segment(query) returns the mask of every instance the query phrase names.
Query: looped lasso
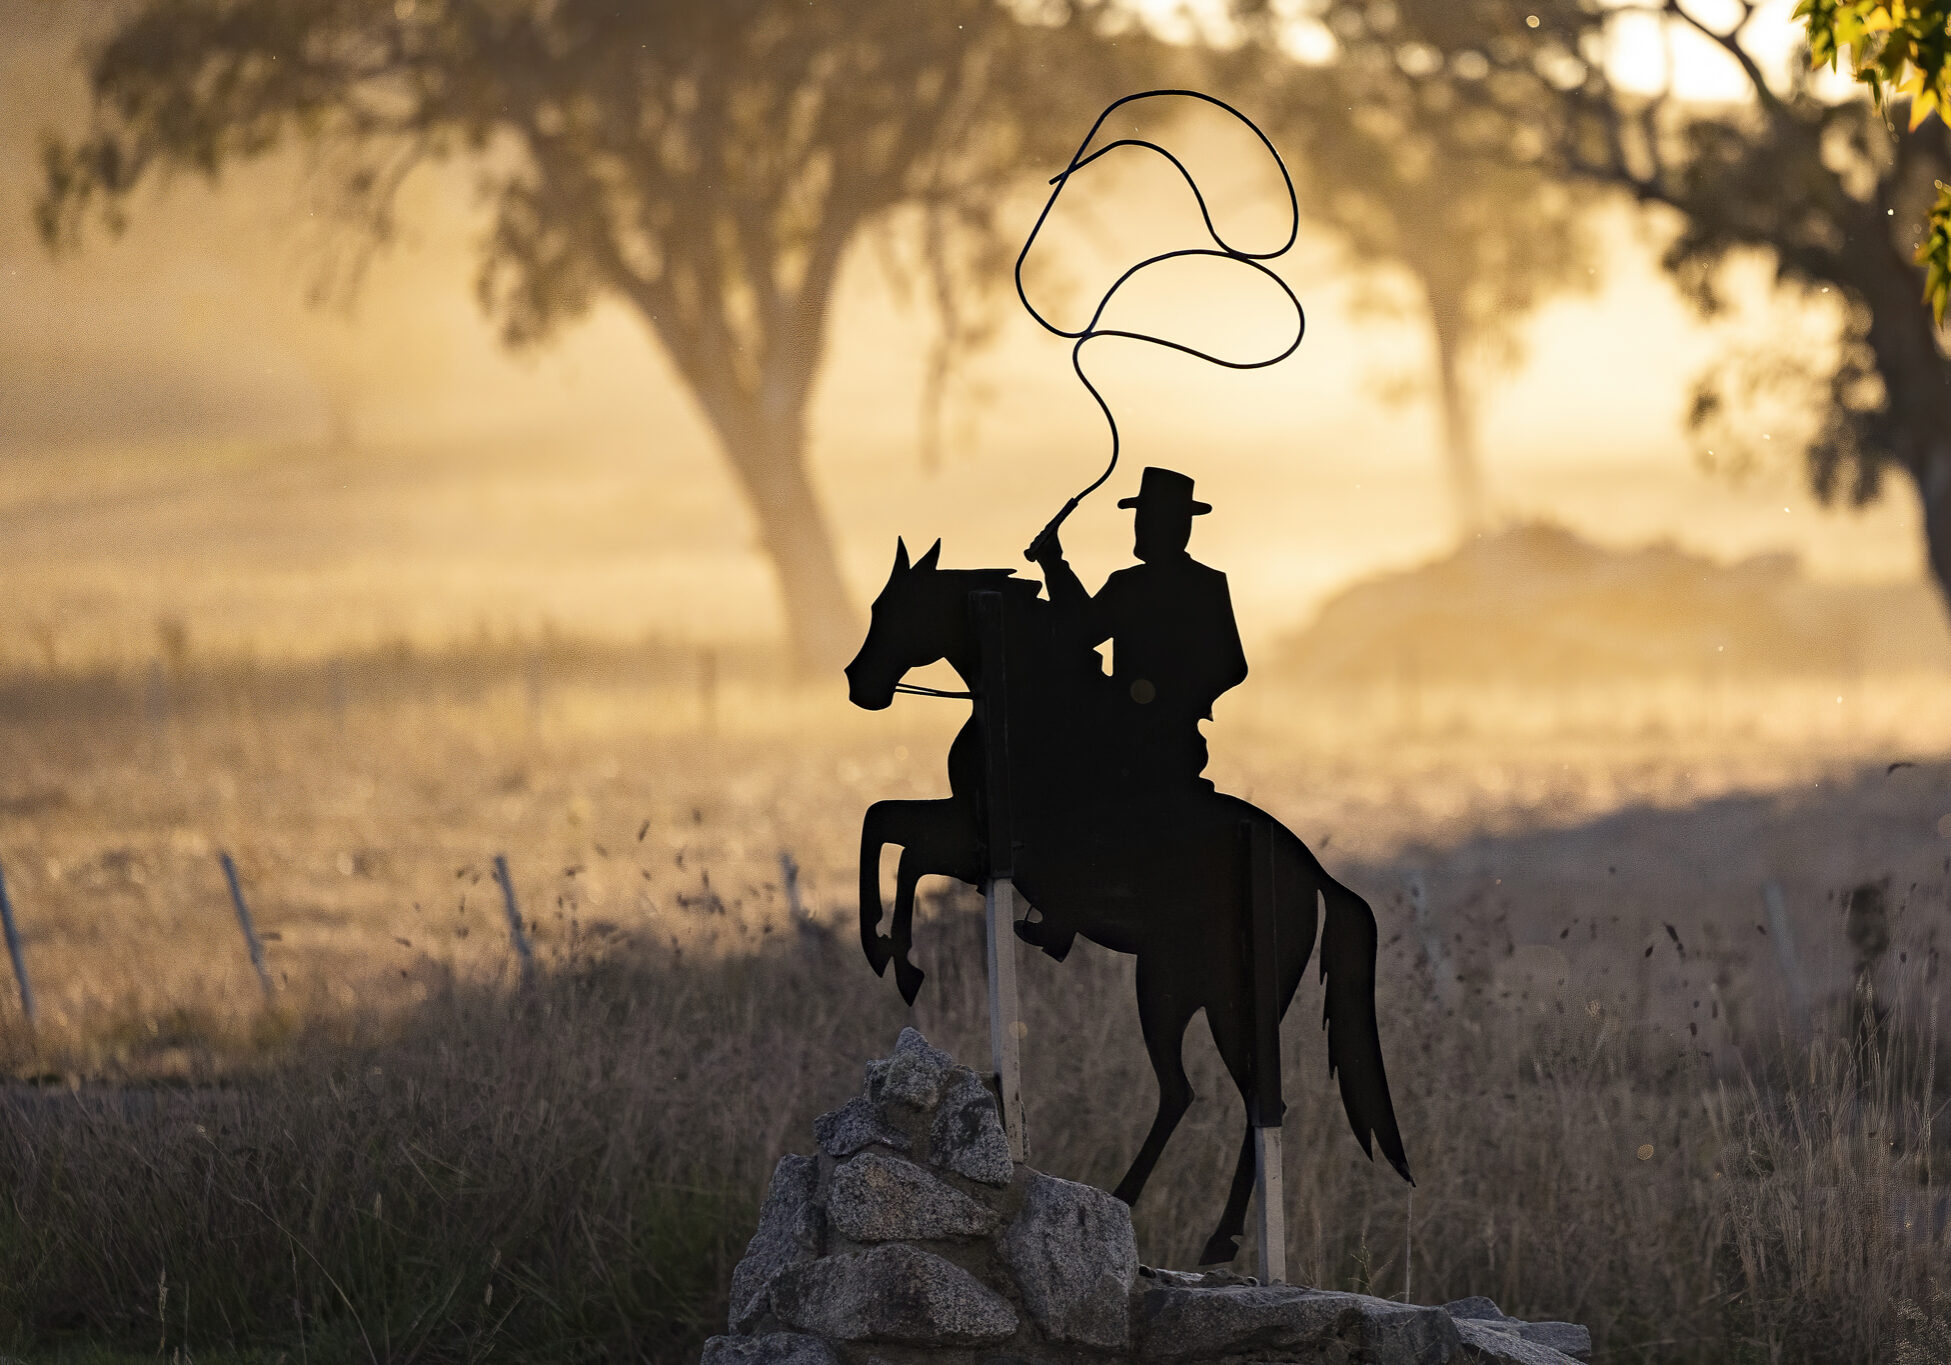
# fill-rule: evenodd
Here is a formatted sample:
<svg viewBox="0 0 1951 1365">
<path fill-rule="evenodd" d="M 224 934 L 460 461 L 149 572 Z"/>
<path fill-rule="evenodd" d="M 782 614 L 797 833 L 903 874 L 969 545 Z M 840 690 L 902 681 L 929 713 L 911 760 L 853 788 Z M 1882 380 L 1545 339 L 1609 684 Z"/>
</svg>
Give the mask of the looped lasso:
<svg viewBox="0 0 1951 1365">
<path fill-rule="evenodd" d="M 1081 358 L 1085 343 L 1101 337 L 1118 337 L 1162 346 L 1229 369 L 1250 370 L 1274 365 L 1294 353 L 1305 334 L 1305 314 L 1291 287 L 1263 262 L 1282 255 L 1294 245 L 1298 234 L 1298 202 L 1292 177 L 1270 139 L 1251 119 L 1223 100 L 1192 89 L 1158 89 L 1131 94 L 1114 101 L 1099 115 L 1066 168 L 1050 181 L 1054 187 L 1016 261 L 1014 276 L 1017 293 L 1026 311 L 1048 332 L 1073 340 L 1073 369 L 1106 418 L 1112 441 L 1109 463 L 1099 477 L 1070 499 L 1024 552 L 1033 562 L 1044 543 L 1083 500 L 1109 479 L 1117 466 L 1120 448 L 1119 430 L 1111 407 L 1083 369 Z M 1024 264 L 1042 228 L 1073 175 L 1100 158 L 1122 147 L 1141 147 L 1162 155 L 1182 176 L 1193 195 L 1213 246 L 1177 249 L 1152 255 L 1126 269 L 1103 295 L 1084 328 L 1068 331 L 1045 318 L 1029 300 L 1023 281 Z M 1142 138 L 1119 138 L 1086 155 L 1104 122 L 1121 107 L 1136 101 L 1164 97 L 1182 97 L 1202 101 L 1226 112 L 1250 129 L 1269 153 L 1281 175 L 1289 201 L 1291 226 L 1285 240 L 1272 251 L 1252 252 L 1230 245 L 1218 231 L 1197 181 L 1177 156 L 1159 144 Z M 1227 260 L 1251 267 L 1276 284 L 1297 313 L 1295 336 L 1278 354 L 1262 359 L 1243 361 L 1228 359 L 1165 337 L 1101 325 L 1103 316 L 1118 290 L 1141 271 L 1168 261 L 1195 256 Z"/>
</svg>

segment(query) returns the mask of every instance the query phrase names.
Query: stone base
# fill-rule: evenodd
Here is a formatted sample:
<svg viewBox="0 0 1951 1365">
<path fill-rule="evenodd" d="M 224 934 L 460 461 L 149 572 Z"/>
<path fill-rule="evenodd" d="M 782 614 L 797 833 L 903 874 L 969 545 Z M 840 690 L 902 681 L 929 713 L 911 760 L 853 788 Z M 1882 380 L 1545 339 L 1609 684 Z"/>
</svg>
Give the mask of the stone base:
<svg viewBox="0 0 1951 1365">
<path fill-rule="evenodd" d="M 1433 1308 L 1287 1285 L 1265 1286 L 1226 1271 L 1198 1274 L 1140 1268 L 1128 1208 L 1105 1192 L 1011 1164 L 993 1095 L 969 1072 L 908 1028 L 889 1058 L 868 1063 L 866 1093 L 816 1122 L 817 1157 L 786 1156 L 776 1170 L 754 1235 L 732 1280 L 730 1333 L 707 1342 L 702 1365 L 1062 1365 L 1121 1362 L 1169 1365 L 1274 1361 L 1292 1365 L 1460 1365 L 1565 1365 L 1590 1359 L 1590 1335 L 1574 1323 L 1521 1323 L 1481 1297 Z"/>
</svg>

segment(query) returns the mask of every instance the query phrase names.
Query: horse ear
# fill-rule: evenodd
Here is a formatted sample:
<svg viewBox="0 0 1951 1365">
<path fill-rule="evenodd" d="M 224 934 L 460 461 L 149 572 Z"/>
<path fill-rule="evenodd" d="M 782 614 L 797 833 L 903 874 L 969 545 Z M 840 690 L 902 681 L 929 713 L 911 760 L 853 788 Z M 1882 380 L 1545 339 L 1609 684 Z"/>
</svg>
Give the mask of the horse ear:
<svg viewBox="0 0 1951 1365">
<path fill-rule="evenodd" d="M 937 566 L 943 542 L 938 538 L 931 548 L 925 553 L 915 566 L 918 571 L 933 571 Z"/>
<path fill-rule="evenodd" d="M 908 551 L 902 538 L 897 537 L 897 552 L 894 567 L 894 573 L 903 573 L 909 570 L 910 566 Z"/>
</svg>

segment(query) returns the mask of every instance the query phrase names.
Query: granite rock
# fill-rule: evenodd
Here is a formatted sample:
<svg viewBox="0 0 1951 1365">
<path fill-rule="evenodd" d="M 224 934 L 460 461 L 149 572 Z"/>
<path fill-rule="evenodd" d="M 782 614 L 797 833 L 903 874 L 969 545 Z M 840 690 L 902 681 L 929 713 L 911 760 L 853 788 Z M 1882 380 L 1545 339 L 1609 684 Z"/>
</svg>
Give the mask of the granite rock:
<svg viewBox="0 0 1951 1365">
<path fill-rule="evenodd" d="M 863 1253 L 838 1254 L 792 1267 L 773 1282 L 773 1310 L 787 1325 L 837 1341 L 884 1341 L 934 1347 L 972 1346 L 1003 1341 L 1015 1334 L 1020 1319 L 1009 1303 L 966 1271 L 924 1250 L 894 1242 Z"/>
<path fill-rule="evenodd" d="M 1590 1362 L 1592 1353 L 1591 1332 L 1585 1325 L 1559 1321 L 1519 1322 L 1517 1329 L 1519 1336 L 1527 1342 L 1543 1346 L 1578 1361 Z"/>
<path fill-rule="evenodd" d="M 822 1213 L 814 1202 L 818 1175 L 817 1163 L 810 1157 L 787 1154 L 776 1166 L 760 1215 L 757 1228 L 731 1280 L 729 1324 L 734 1333 L 747 1330 L 766 1312 L 768 1290 L 781 1271 L 820 1256 L 823 1240 Z"/>
<path fill-rule="evenodd" d="M 832 1229 L 857 1242 L 919 1241 L 979 1237 L 993 1230 L 1001 1220 L 997 1213 L 913 1163 L 869 1150 L 852 1157 L 834 1171 L 826 1196 L 826 1216 Z"/>
<path fill-rule="evenodd" d="M 1445 1304 L 1444 1310 L 1460 1322 L 1478 1323 L 1531 1344 L 1544 1347 L 1577 1361 L 1591 1361 L 1591 1338 L 1589 1329 L 1579 1324 L 1553 1321 L 1527 1322 L 1507 1315 L 1488 1297 L 1472 1296 Z M 1466 1339 L 1473 1335 L 1466 1331 Z"/>
<path fill-rule="evenodd" d="M 998 1187 L 1008 1185 L 1014 1170 L 997 1101 L 975 1072 L 962 1066 L 951 1070 L 943 1087 L 930 1138 L 930 1157 L 933 1162 L 969 1179 Z"/>
<path fill-rule="evenodd" d="M 775 1332 L 757 1336 L 716 1336 L 707 1341 L 700 1365 L 838 1365 L 837 1357 L 829 1346 L 817 1337 L 791 1332 Z"/>
<path fill-rule="evenodd" d="M 864 1096 L 856 1096 L 841 1107 L 820 1116 L 814 1123 L 814 1136 L 821 1149 L 835 1158 L 846 1158 L 868 1146 L 878 1144 L 903 1152 L 910 1150 L 911 1141 L 907 1134 L 887 1121 L 878 1107 Z"/>
<path fill-rule="evenodd" d="M 1094 1187 L 1033 1173 L 1026 1188 L 1022 1208 L 1003 1237 L 1003 1251 L 1031 1318 L 1051 1340 L 1122 1350 L 1129 1343 L 1130 1293 L 1137 1271 L 1137 1249 L 1128 1206 Z"/>
<path fill-rule="evenodd" d="M 1138 1349 L 1141 1360 L 1163 1362 L 1184 1362 L 1266 1351 L 1303 1357 L 1344 1355 L 1394 1365 L 1440 1365 L 1458 1357 L 1463 1344 L 1456 1324 L 1441 1309 L 1410 1306 L 1359 1295 L 1316 1291 L 1285 1285 L 1210 1288 L 1155 1287 L 1142 1291 L 1137 1314 Z"/>
<path fill-rule="evenodd" d="M 903 1107 L 913 1111 L 921 1111 L 933 1107 L 939 1096 L 942 1084 L 954 1063 L 949 1054 L 930 1046 L 918 1031 L 911 1027 L 902 1029 L 892 1056 L 868 1063 L 866 1070 L 866 1098 L 878 1108 Z"/>
<path fill-rule="evenodd" d="M 1455 1325 L 1463 1341 L 1480 1353 L 1479 1359 L 1499 1365 L 1561 1365 L 1569 1359 L 1576 1359 L 1553 1349 L 1548 1345 L 1528 1340 L 1516 1330 L 1516 1322 L 1501 1324 L 1481 1319 L 1456 1319 Z"/>
</svg>

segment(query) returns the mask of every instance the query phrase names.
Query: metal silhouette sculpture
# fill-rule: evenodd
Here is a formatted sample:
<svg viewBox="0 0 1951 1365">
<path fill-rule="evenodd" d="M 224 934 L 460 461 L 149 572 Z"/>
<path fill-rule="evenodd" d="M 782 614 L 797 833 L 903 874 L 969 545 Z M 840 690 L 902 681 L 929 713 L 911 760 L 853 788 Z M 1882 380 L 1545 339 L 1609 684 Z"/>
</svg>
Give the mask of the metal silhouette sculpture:
<svg viewBox="0 0 1951 1365">
<path fill-rule="evenodd" d="M 1119 503 L 1135 511 L 1135 565 L 1090 594 L 1064 560 L 1058 529 L 1080 500 L 1108 480 L 1117 462 L 1116 422 L 1098 396 L 1113 433 L 1112 466 L 1054 517 L 1025 554 L 1044 569 L 1044 585 L 1002 569 L 942 569 L 940 541 L 913 563 L 901 542 L 860 652 L 845 670 L 853 703 L 884 710 L 901 691 L 969 699 L 974 705 L 948 751 L 949 797 L 874 802 L 863 820 L 859 861 L 862 948 L 877 974 L 892 966 L 901 995 L 912 1005 L 925 977 L 911 959 L 914 895 L 921 876 L 949 876 L 990 890 L 991 1027 L 1013 1150 L 1021 1157 L 1021 1100 L 1014 1092 L 1013 963 L 1003 925 L 1019 890 L 1032 912 L 1012 924 L 1015 934 L 1061 962 L 1079 934 L 1111 950 L 1136 955 L 1139 1020 L 1160 1093 L 1152 1127 L 1114 1194 L 1134 1204 L 1193 1097 L 1181 1056 L 1185 1029 L 1201 1010 L 1246 1107 L 1247 1129 L 1224 1212 L 1201 1257 L 1207 1265 L 1234 1259 L 1259 1168 L 1263 1265 L 1284 1279 L 1277 1130 L 1283 1112 L 1277 1028 L 1319 943 L 1330 1065 L 1357 1141 L 1411 1179 L 1387 1084 L 1375 1011 L 1376 922 L 1363 898 L 1331 877 L 1304 843 L 1269 814 L 1205 781 L 1205 720 L 1215 699 L 1247 676 L 1225 578 L 1187 553 L 1194 517 L 1207 511 L 1186 474 L 1148 467 L 1137 494 Z M 1127 139 L 1085 156 L 1100 126 L 1119 105 L 1155 94 L 1188 94 L 1245 117 L 1198 92 L 1147 92 L 1107 108 L 1057 183 L 1117 145 L 1157 146 Z M 901 847 L 892 922 L 883 934 L 879 858 L 888 843 Z M 905 683 L 908 672 L 945 659 L 967 690 L 945 691 Z M 1095 328 L 1103 303 L 1072 351 L 1100 334 L 1178 343 Z M 1112 673 L 1106 674 L 1096 646 L 1113 643 Z M 1221 244 L 1207 254 L 1260 262 Z"/>
</svg>

